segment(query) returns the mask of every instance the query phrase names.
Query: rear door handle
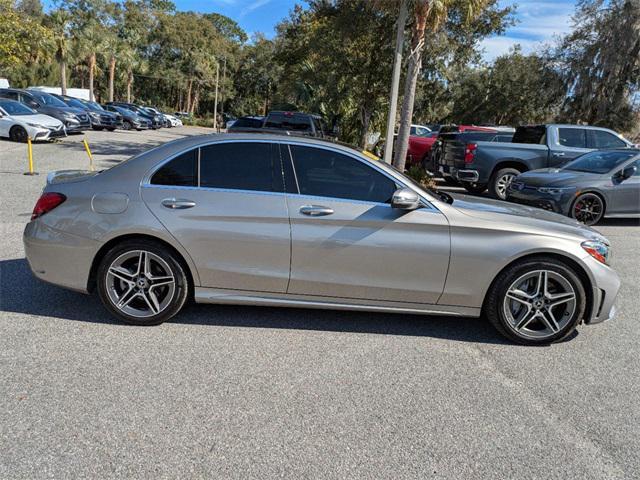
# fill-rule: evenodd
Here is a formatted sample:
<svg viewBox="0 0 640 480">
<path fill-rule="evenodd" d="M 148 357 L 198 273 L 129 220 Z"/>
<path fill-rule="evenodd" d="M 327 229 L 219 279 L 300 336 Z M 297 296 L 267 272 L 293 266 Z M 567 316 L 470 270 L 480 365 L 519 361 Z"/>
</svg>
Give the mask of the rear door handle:
<svg viewBox="0 0 640 480">
<path fill-rule="evenodd" d="M 333 214 L 334 210 L 330 208 L 322 206 L 316 205 L 307 205 L 300 207 L 300 213 L 305 215 L 312 216 L 324 216 Z"/>
<path fill-rule="evenodd" d="M 169 198 L 162 200 L 161 204 L 165 207 L 171 209 L 185 209 L 194 207 L 196 204 L 195 202 L 187 199 Z"/>
</svg>

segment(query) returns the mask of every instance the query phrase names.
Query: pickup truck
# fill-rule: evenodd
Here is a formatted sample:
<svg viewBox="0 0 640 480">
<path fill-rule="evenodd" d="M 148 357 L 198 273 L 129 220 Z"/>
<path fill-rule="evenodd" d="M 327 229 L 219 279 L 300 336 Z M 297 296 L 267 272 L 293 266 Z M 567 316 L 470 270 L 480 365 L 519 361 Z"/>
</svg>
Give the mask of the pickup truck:
<svg viewBox="0 0 640 480">
<path fill-rule="evenodd" d="M 323 138 L 335 136 L 327 128 L 323 119 L 318 115 L 300 112 L 278 111 L 270 111 L 266 117 L 243 117 L 237 120 L 228 130 L 229 133 L 237 132 L 245 132 L 249 133 L 253 132 L 276 133 L 288 132 L 290 134 L 309 136 Z M 249 122 L 248 119 L 261 119 L 259 121 Z"/>
<path fill-rule="evenodd" d="M 597 149 L 633 147 L 631 143 L 615 132 L 605 128 L 587 126 L 550 124 L 518 127 L 510 143 L 480 141 L 474 142 L 455 139 L 444 140 L 438 160 L 438 169 L 445 176 L 459 181 L 470 193 L 481 193 L 488 189 L 492 197 L 505 200 L 509 184 L 516 176 L 525 171 L 556 166 L 564 163 L 582 154 Z"/>
</svg>

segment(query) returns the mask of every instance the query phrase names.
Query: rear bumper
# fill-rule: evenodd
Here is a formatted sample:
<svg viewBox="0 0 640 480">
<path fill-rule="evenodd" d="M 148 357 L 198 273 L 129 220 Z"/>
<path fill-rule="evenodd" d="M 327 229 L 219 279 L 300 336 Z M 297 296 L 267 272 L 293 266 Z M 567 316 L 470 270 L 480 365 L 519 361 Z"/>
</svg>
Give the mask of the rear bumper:
<svg viewBox="0 0 640 480">
<path fill-rule="evenodd" d="M 49 227 L 37 219 L 27 224 L 23 236 L 23 241 L 27 260 L 32 271 L 36 277 L 44 281 L 66 288 L 86 293 L 91 266 L 96 253 L 102 244 L 94 240 L 69 234 Z"/>
</svg>

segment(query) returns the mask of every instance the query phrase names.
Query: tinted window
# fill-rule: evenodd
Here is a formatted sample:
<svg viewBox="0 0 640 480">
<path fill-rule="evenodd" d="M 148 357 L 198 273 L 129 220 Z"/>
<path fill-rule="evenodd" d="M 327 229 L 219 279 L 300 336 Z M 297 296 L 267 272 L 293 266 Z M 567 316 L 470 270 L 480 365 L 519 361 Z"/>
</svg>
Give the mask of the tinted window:
<svg viewBox="0 0 640 480">
<path fill-rule="evenodd" d="M 2 98 L 6 98 L 14 100 L 19 100 L 19 96 L 18 96 L 17 92 L 6 91 L 2 91 L 1 93 L 0 91 L 0 95 Z"/>
<path fill-rule="evenodd" d="M 61 100 L 47 93 L 35 92 L 30 92 L 34 99 L 41 104 L 54 107 L 66 107 L 67 105 Z"/>
<path fill-rule="evenodd" d="M 581 148 L 586 148 L 586 132 L 584 129 L 576 128 L 558 128 L 559 136 L 559 143 L 564 146 L 570 147 Z"/>
<path fill-rule="evenodd" d="M 603 174 L 612 170 L 631 158 L 638 153 L 631 151 L 595 151 L 583 155 L 565 165 L 562 169 L 591 173 Z"/>
<path fill-rule="evenodd" d="M 30 108 L 23 104 L 15 101 L 5 100 L 0 100 L 0 107 L 9 115 L 32 115 L 37 113 Z"/>
<path fill-rule="evenodd" d="M 317 148 L 297 146 L 291 146 L 291 150 L 298 184 L 301 194 L 350 199 L 383 203 L 389 203 L 396 188 L 395 182 L 364 163 L 350 157 L 332 151 Z"/>
<path fill-rule="evenodd" d="M 170 161 L 159 169 L 152 177 L 151 183 L 156 185 L 179 186 L 197 186 L 197 155 L 198 149 L 194 149 L 179 156 Z"/>
<path fill-rule="evenodd" d="M 272 152 L 278 147 L 268 143 L 238 143 L 234 142 L 206 146 L 201 149 L 200 172 L 200 186 L 205 187 L 260 191 L 277 191 L 282 192 L 282 176 L 279 157 Z"/>
<path fill-rule="evenodd" d="M 589 130 L 590 140 L 589 144 L 589 148 L 605 149 L 606 148 L 622 148 L 626 147 L 626 143 L 616 136 L 608 132 L 599 130 Z"/>
<path fill-rule="evenodd" d="M 262 126 L 263 120 L 254 118 L 243 117 L 235 121 L 232 126 L 234 128 L 238 127 L 261 128 Z"/>
<path fill-rule="evenodd" d="M 492 141 L 496 136 L 496 132 L 464 132 L 466 133 L 460 134 L 459 139 L 462 141 Z"/>
<path fill-rule="evenodd" d="M 265 125 L 268 128 L 275 128 L 296 131 L 311 131 L 310 117 L 306 115 L 302 115 L 287 113 L 272 113 L 268 115 Z"/>
</svg>

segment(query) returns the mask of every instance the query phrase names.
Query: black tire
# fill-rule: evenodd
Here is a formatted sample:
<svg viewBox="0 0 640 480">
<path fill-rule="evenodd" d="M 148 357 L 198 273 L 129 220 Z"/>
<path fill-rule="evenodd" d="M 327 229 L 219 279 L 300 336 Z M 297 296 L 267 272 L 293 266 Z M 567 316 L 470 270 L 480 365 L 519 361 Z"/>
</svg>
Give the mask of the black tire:
<svg viewBox="0 0 640 480">
<path fill-rule="evenodd" d="M 130 121 L 126 120 L 123 123 L 123 130 L 124 130 L 128 131 L 133 129 L 133 125 Z"/>
<path fill-rule="evenodd" d="M 477 184 L 465 182 L 463 185 L 464 187 L 467 191 L 468 192 L 472 194 L 481 194 L 487 190 L 487 185 L 485 184 Z"/>
<path fill-rule="evenodd" d="M 571 205 L 569 215 L 573 218 L 584 224 L 589 226 L 597 224 L 604 216 L 606 208 L 606 205 L 603 198 L 598 194 L 591 192 L 587 192 L 578 196 Z"/>
<path fill-rule="evenodd" d="M 28 134 L 25 128 L 19 125 L 15 125 L 10 129 L 9 136 L 11 141 L 22 143 L 27 143 L 28 138 Z"/>
<path fill-rule="evenodd" d="M 490 195 L 494 198 L 502 200 L 506 200 L 506 188 L 513 178 L 521 173 L 520 171 L 514 168 L 504 168 L 495 172 L 491 177 L 488 187 Z M 506 179 L 510 177 L 510 181 Z"/>
<path fill-rule="evenodd" d="M 525 259 L 508 267 L 497 276 L 487 293 L 483 307 L 483 312 L 493 326 L 505 337 L 517 343 L 528 345 L 545 345 L 560 341 L 573 333 L 577 326 L 582 320 L 586 310 L 586 295 L 583 283 L 575 269 L 567 263 L 552 257 L 539 256 Z M 538 310 L 531 310 L 523 304 L 521 308 L 525 309 L 524 313 L 529 312 L 533 313 L 532 319 L 526 325 L 527 315 L 522 317 L 522 326 L 519 331 L 513 323 L 517 323 L 518 319 L 513 319 L 513 308 L 519 309 L 521 301 L 507 297 L 507 293 L 512 286 L 522 278 L 530 275 L 537 276 L 542 271 L 550 272 L 546 278 L 550 278 L 549 291 L 554 290 L 554 281 L 560 286 L 559 278 L 564 279 L 571 288 L 575 299 L 573 304 L 569 302 L 554 306 L 545 299 L 534 301 L 543 304 L 532 308 L 540 308 L 543 318 L 538 315 Z M 559 328 L 555 330 L 547 327 L 553 324 Z M 549 309 L 553 312 L 550 317 L 548 313 Z M 556 321 L 560 312 L 560 320 Z M 507 318 L 510 314 L 512 319 Z"/>
<path fill-rule="evenodd" d="M 106 129 L 110 132 L 112 132 L 116 130 L 116 127 L 109 127 Z"/>
<path fill-rule="evenodd" d="M 449 176 L 445 176 L 443 177 L 446 184 L 450 186 L 460 186 L 460 182 L 453 177 Z"/>
<path fill-rule="evenodd" d="M 99 127 L 93 126 L 92 129 L 98 131 L 102 131 L 103 129 L 103 127 Z"/>
<path fill-rule="evenodd" d="M 109 312 L 122 321 L 129 324 L 145 326 L 158 325 L 170 319 L 179 312 L 187 300 L 190 288 L 186 268 L 177 256 L 171 251 L 160 243 L 144 239 L 134 240 L 125 241 L 109 250 L 100 263 L 97 273 L 97 288 L 100 299 Z M 154 277 L 136 273 L 136 256 L 145 251 L 152 268 L 156 262 L 156 268 L 164 268 L 159 270 L 160 276 Z M 126 256 L 132 256 L 128 261 L 132 267 L 126 269 L 127 273 L 121 277 L 109 274 L 109 269 Z M 122 306 L 130 311 L 139 309 L 140 315 L 133 315 L 116 306 L 115 301 L 120 293 L 120 300 L 126 300 L 128 291 L 132 292 L 129 305 Z M 163 271 L 169 272 L 173 279 L 172 286 L 157 285 L 158 289 L 153 290 L 153 285 L 156 280 L 161 278 Z M 152 290 L 158 312 L 155 312 L 150 301 Z M 126 267 L 118 266 L 118 272 L 124 272 Z M 149 311 L 147 315 L 142 315 L 143 308 Z M 127 285 L 127 279 L 131 279 L 131 285 Z M 142 281 L 147 287 L 140 286 Z M 164 278 L 169 278 L 167 273 Z"/>
</svg>

